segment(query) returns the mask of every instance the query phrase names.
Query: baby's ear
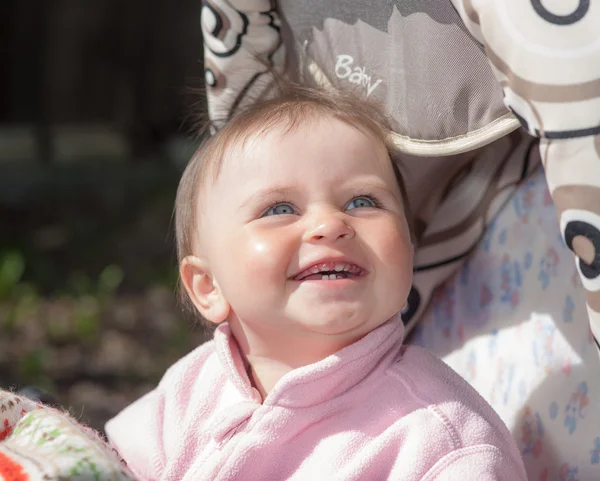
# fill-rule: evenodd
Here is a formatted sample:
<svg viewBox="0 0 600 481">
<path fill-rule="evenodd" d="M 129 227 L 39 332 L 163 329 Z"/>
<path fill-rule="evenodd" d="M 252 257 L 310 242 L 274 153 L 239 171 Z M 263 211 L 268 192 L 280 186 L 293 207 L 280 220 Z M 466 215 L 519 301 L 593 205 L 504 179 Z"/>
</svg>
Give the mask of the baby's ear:
<svg viewBox="0 0 600 481">
<path fill-rule="evenodd" d="M 209 321 L 217 324 L 223 322 L 229 314 L 230 310 L 230 306 L 220 289 L 217 283 L 212 276 L 208 264 L 204 259 L 194 256 L 187 256 L 182 261 L 180 265 L 180 275 L 184 286 L 191 300 L 202 316 Z"/>
</svg>

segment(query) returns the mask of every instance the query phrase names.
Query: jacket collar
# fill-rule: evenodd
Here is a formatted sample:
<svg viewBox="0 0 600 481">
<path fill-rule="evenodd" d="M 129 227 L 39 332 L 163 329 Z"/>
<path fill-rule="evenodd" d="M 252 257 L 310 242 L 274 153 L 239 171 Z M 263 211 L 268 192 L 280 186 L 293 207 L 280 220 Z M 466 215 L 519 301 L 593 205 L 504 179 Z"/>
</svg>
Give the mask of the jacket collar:
<svg viewBox="0 0 600 481">
<path fill-rule="evenodd" d="M 358 341 L 318 362 L 293 370 L 282 377 L 263 401 L 257 390 L 251 386 L 241 352 L 227 324 L 222 324 L 215 332 L 215 345 L 219 358 L 228 378 L 247 401 L 266 405 L 288 407 L 306 407 L 318 404 L 334 398 L 347 391 L 367 377 L 375 370 L 386 369 L 394 360 L 403 340 L 404 328 L 400 315 L 396 315 Z"/>
</svg>

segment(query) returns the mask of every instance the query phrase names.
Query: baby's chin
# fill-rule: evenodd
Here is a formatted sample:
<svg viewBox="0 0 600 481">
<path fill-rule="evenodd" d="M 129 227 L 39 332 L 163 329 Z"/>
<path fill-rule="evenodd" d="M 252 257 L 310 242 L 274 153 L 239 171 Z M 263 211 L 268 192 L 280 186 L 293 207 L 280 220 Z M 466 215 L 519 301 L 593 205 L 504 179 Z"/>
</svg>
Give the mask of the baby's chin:
<svg viewBox="0 0 600 481">
<path fill-rule="evenodd" d="M 339 312 L 330 314 L 317 312 L 303 318 L 295 320 L 297 327 L 313 333 L 325 336 L 340 337 L 346 337 L 350 339 L 358 339 L 387 321 L 389 318 L 376 319 L 358 312 Z"/>
</svg>

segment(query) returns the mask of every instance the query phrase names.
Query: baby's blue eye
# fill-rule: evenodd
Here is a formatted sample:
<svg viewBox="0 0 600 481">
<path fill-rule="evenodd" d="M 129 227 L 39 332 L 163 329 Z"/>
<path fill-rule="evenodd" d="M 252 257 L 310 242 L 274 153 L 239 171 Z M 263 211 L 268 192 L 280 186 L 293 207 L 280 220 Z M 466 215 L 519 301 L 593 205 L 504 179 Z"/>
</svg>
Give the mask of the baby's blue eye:
<svg viewBox="0 0 600 481">
<path fill-rule="evenodd" d="M 368 197 L 364 196 L 354 198 L 347 206 L 347 209 L 350 210 L 356 208 L 372 207 L 376 207 L 377 206 L 376 202 L 372 199 Z"/>
<path fill-rule="evenodd" d="M 265 212 L 264 216 L 279 215 L 287 215 L 294 214 L 294 208 L 289 204 L 285 203 L 281 203 L 275 205 L 271 207 Z"/>
</svg>

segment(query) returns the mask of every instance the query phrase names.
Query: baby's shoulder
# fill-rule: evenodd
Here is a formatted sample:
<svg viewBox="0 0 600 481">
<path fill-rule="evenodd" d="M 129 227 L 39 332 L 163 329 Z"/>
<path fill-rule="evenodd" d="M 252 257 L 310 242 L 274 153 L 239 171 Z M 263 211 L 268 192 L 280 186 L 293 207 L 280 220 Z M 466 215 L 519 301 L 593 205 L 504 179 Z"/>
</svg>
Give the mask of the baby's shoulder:
<svg viewBox="0 0 600 481">
<path fill-rule="evenodd" d="M 507 428 L 497 414 L 476 390 L 446 364 L 426 350 L 416 346 L 402 346 L 395 361 L 385 373 L 409 401 L 427 417 L 435 424 L 442 425 L 458 447 L 482 442 L 505 445 L 510 436 Z"/>
<path fill-rule="evenodd" d="M 475 390 L 459 375 L 440 359 L 426 350 L 418 346 L 404 345 L 398 351 L 395 361 L 387 369 L 386 374 L 427 404 L 443 399 L 447 401 L 455 399 L 462 400 L 474 394 L 479 398 Z"/>
<path fill-rule="evenodd" d="M 214 339 L 202 344 L 184 356 L 179 359 L 168 368 L 165 372 L 159 386 L 170 383 L 175 381 L 179 382 L 182 380 L 196 378 L 200 372 L 206 368 L 211 362 L 216 355 Z"/>
<path fill-rule="evenodd" d="M 214 353 L 213 341 L 201 345 L 177 361 L 167 369 L 157 387 L 129 405 L 107 424 L 107 432 L 113 437 L 119 437 L 122 431 L 127 436 L 131 426 L 143 423 L 143 420 L 158 419 L 169 421 L 179 425 L 186 416 L 191 404 L 190 399 L 199 395 L 198 391 L 209 384 L 203 381 L 202 373 L 210 363 Z"/>
</svg>

